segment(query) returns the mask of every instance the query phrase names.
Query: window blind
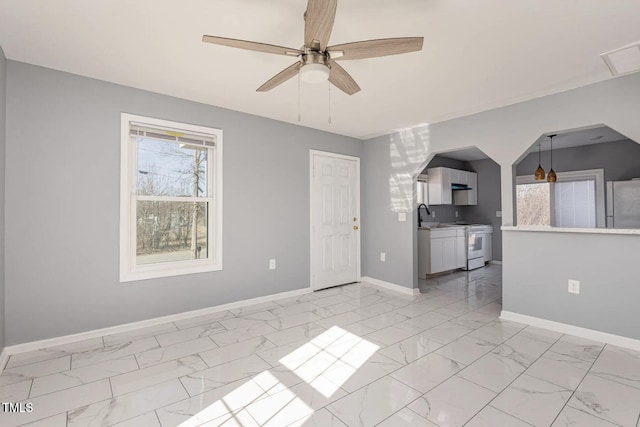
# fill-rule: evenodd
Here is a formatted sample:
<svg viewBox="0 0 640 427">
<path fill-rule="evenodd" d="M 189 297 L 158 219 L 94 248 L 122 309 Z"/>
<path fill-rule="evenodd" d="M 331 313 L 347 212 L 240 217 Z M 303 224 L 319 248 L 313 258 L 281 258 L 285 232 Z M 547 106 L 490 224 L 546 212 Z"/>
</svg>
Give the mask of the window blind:
<svg viewBox="0 0 640 427">
<path fill-rule="evenodd" d="M 130 126 L 130 135 L 145 138 L 167 141 L 196 146 L 207 147 L 215 147 L 216 139 L 216 135 L 199 134 L 191 132 L 186 132 L 175 129 L 156 127 L 150 127 L 143 124 L 131 123 Z"/>
</svg>

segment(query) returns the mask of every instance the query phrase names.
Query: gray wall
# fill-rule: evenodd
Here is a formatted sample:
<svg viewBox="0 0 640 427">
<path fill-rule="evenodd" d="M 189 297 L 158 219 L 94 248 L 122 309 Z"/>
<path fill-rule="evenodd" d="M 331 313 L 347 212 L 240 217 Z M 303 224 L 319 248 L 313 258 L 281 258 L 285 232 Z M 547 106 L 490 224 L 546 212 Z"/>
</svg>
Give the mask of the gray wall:
<svg viewBox="0 0 640 427">
<path fill-rule="evenodd" d="M 5 233 L 4 229 L 5 193 L 5 120 L 6 116 L 5 112 L 6 100 L 6 59 L 2 49 L 0 46 L 0 352 L 4 348 L 5 338 L 5 300 L 4 296 L 5 292 L 5 256 Z"/>
<path fill-rule="evenodd" d="M 413 256 L 414 252 L 406 250 L 413 245 L 411 231 L 416 229 L 417 217 L 413 215 L 416 203 L 413 191 L 413 178 L 406 174 L 397 175 L 393 172 L 396 165 L 393 160 L 399 155 L 405 156 L 407 153 L 395 153 L 396 148 L 403 150 L 400 145 L 390 146 L 385 144 L 365 143 L 366 148 L 363 153 L 361 169 L 362 181 L 361 203 L 362 229 L 361 241 L 362 253 L 362 275 L 394 283 L 411 283 L 413 279 L 413 261 L 408 263 L 404 256 Z M 401 223 L 398 219 L 398 213 L 406 213 L 407 221 Z M 380 252 L 386 252 L 386 262 L 380 262 Z M 386 229 L 380 229 L 381 223 Z"/>
<path fill-rule="evenodd" d="M 6 343 L 13 344 L 84 331 L 256 297 L 309 287 L 309 148 L 362 156 L 362 141 L 337 135 L 20 63 L 7 61 L 7 182 L 11 183 L 6 190 L 6 244 L 11 250 L 6 253 Z M 224 271 L 124 283 L 119 283 L 119 237 L 120 112 L 125 112 L 219 128 L 224 131 Z M 277 270 L 268 270 L 268 258 L 277 258 Z"/>
<path fill-rule="evenodd" d="M 605 176 L 605 181 L 624 180 L 640 177 L 640 144 L 628 140 L 604 143 L 554 150 L 553 154 L 554 168 L 556 172 L 604 168 Z M 538 165 L 538 153 L 531 153 L 522 160 L 516 167 L 517 175 L 532 175 Z M 549 167 L 549 151 L 542 152 L 542 165 L 546 171 Z"/>
<path fill-rule="evenodd" d="M 496 211 L 501 211 L 501 194 L 500 167 L 497 163 L 490 159 L 481 160 L 468 162 L 468 169 L 477 173 L 478 205 L 466 206 L 463 207 L 463 216 L 466 221 L 471 223 L 486 224 L 492 225 L 494 230 L 492 238 L 492 260 L 502 260 L 502 234 L 500 228 L 502 224 L 502 218 L 496 216 Z"/>
<path fill-rule="evenodd" d="M 637 271 L 638 257 L 640 250 L 640 235 L 603 235 L 599 234 L 504 231 L 503 235 L 506 251 L 503 263 L 505 279 L 503 290 L 503 308 L 508 311 L 640 340 L 640 319 L 637 308 L 640 297 L 640 284 Z M 567 293 L 568 279 L 580 280 L 580 295 Z"/>
</svg>

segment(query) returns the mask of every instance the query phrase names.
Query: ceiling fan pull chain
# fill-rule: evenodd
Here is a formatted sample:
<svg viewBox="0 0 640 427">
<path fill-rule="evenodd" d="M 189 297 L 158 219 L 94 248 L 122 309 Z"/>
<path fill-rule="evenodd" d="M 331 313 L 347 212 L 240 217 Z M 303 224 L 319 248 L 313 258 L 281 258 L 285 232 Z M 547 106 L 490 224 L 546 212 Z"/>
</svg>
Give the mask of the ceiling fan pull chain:
<svg viewBox="0 0 640 427">
<path fill-rule="evenodd" d="M 331 83 L 328 81 L 327 80 L 328 86 L 328 124 L 331 124 Z"/>
<path fill-rule="evenodd" d="M 301 80 L 300 73 L 298 73 L 298 122 L 301 122 Z"/>
</svg>

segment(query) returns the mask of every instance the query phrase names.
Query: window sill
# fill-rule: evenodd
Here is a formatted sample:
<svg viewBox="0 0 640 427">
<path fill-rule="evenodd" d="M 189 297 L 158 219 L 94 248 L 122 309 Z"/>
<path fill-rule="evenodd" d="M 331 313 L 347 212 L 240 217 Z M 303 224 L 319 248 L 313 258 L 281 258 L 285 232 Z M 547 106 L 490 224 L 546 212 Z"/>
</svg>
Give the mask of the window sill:
<svg viewBox="0 0 640 427">
<path fill-rule="evenodd" d="M 177 267 L 173 265 L 169 268 L 156 268 L 141 268 L 133 271 L 121 272 L 120 279 L 120 283 L 158 278 L 170 277 L 208 272 L 218 271 L 222 271 L 222 266 L 217 264 L 207 264 L 204 265 Z"/>
<path fill-rule="evenodd" d="M 640 235 L 640 229 L 623 229 L 601 228 L 571 228 L 561 227 L 539 226 L 502 226 L 501 231 L 513 231 L 536 232 L 565 233 L 601 234 L 620 235 Z"/>
</svg>

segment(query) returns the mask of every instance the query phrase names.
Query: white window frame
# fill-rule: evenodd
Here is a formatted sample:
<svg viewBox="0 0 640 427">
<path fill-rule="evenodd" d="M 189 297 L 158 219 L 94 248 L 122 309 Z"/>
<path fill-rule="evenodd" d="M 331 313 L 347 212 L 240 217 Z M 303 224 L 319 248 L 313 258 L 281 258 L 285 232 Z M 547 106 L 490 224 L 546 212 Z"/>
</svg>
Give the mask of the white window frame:
<svg viewBox="0 0 640 427">
<path fill-rule="evenodd" d="M 575 171 L 557 172 L 557 182 L 585 180 L 595 180 L 596 225 L 597 228 L 606 228 L 605 205 L 605 194 L 604 169 L 591 169 L 589 170 L 581 170 Z M 536 181 L 532 173 L 532 175 L 516 176 L 516 185 L 521 184 L 539 184 L 547 181 Z M 550 216 L 551 226 L 554 226 L 555 220 L 555 209 L 554 202 L 555 198 L 554 187 L 550 187 Z"/>
<path fill-rule="evenodd" d="M 222 215 L 223 209 L 222 130 L 206 127 L 125 113 L 121 113 L 121 159 L 120 214 L 120 282 L 125 282 L 148 279 L 222 270 Z M 195 202 L 208 202 L 207 235 L 208 242 L 207 258 L 140 265 L 136 265 L 136 200 L 144 200 L 148 197 L 136 195 L 136 144 L 131 143 L 130 127 L 132 123 L 145 126 L 179 132 L 212 135 L 215 139 L 215 147 L 208 147 L 207 192 L 206 197 L 162 197 L 162 201 Z M 156 196 L 153 200 L 160 200 Z"/>
</svg>

